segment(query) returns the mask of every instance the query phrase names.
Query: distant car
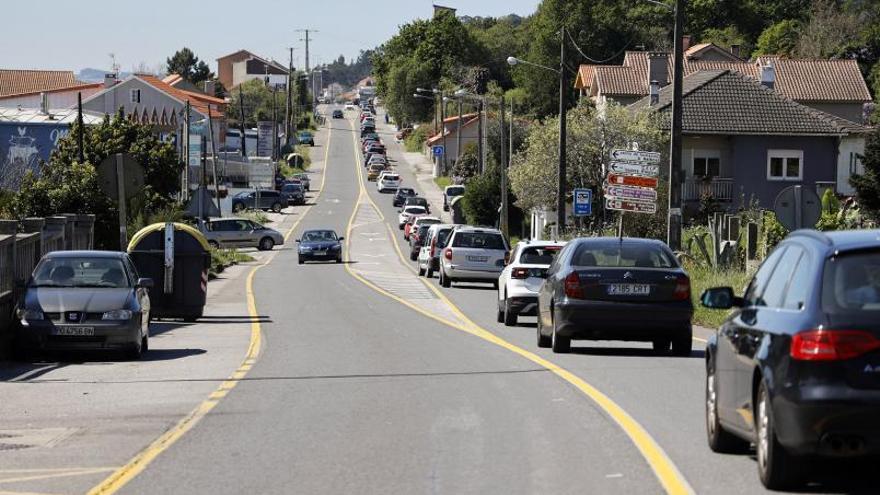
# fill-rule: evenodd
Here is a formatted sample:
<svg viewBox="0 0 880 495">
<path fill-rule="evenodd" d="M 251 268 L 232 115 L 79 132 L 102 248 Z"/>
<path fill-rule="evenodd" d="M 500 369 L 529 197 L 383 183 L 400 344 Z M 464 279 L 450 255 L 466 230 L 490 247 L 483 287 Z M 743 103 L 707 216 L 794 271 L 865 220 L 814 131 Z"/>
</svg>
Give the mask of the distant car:
<svg viewBox="0 0 880 495">
<path fill-rule="evenodd" d="M 389 159 L 384 155 L 376 154 L 372 154 L 367 161 L 367 165 L 377 164 L 387 164 Z"/>
<path fill-rule="evenodd" d="M 393 198 L 392 203 L 393 207 L 398 207 L 402 206 L 405 201 L 408 197 L 416 196 L 417 194 L 414 189 L 410 188 L 398 188 Z"/>
<path fill-rule="evenodd" d="M 297 173 L 299 174 L 294 174 L 292 178 L 301 182 L 303 187 L 306 192 L 310 191 L 310 178 L 308 174 L 304 173 Z"/>
<path fill-rule="evenodd" d="M 667 353 L 671 343 L 673 355 L 686 356 L 691 353 L 692 339 L 691 319 L 693 312 L 689 278 L 668 246 L 659 241 L 639 238 L 595 237 L 569 241 L 548 269 L 547 277 L 539 292 L 538 301 L 537 342 L 539 347 L 552 347 L 554 352 L 568 352 L 572 339 L 639 341 L 652 342 L 655 352 Z"/>
<path fill-rule="evenodd" d="M 307 261 L 334 261 L 337 263 L 342 263 L 342 243 L 345 237 L 338 237 L 336 233 L 332 230 L 322 230 L 309 230 L 304 232 L 301 238 L 295 241 L 299 244 L 298 253 L 298 263 L 302 264 Z"/>
<path fill-rule="evenodd" d="M 497 316 L 498 322 L 510 326 L 516 325 L 519 315 L 536 315 L 538 292 L 545 279 L 547 271 L 556 254 L 563 248 L 565 242 L 547 241 L 522 241 L 516 245 L 508 257 L 506 265 L 499 277 Z"/>
<path fill-rule="evenodd" d="M 465 191 L 465 186 L 461 185 L 451 185 L 445 187 L 443 197 L 444 201 L 443 208 L 444 211 L 449 211 L 452 200 L 455 197 L 464 195 Z"/>
<path fill-rule="evenodd" d="M 403 230 L 404 226 L 410 219 L 410 217 L 417 215 L 426 215 L 427 211 L 424 207 L 420 206 L 408 206 L 399 210 L 398 223 L 399 229 Z"/>
<path fill-rule="evenodd" d="M 400 175 L 395 172 L 384 171 L 386 172 L 381 173 L 377 180 L 377 186 L 378 192 L 382 193 L 390 190 L 394 191 L 398 188 L 401 182 Z"/>
<path fill-rule="evenodd" d="M 342 119 L 344 118 L 344 114 L 342 110 L 337 109 L 332 112 L 332 118 L 335 119 Z"/>
<path fill-rule="evenodd" d="M 130 359 L 138 359 L 149 347 L 150 300 L 147 290 L 153 287 L 153 279 L 140 277 L 128 254 L 121 252 L 99 251 L 56 251 L 45 254 L 35 268 L 25 288 L 16 311 L 15 339 L 16 345 L 20 351 L 73 349 L 82 350 L 120 350 Z"/>
<path fill-rule="evenodd" d="M 706 346 L 706 416 L 709 447 L 714 451 L 748 453 L 750 442 L 755 446 L 759 479 L 768 489 L 799 489 L 810 466 L 826 465 L 818 459 L 832 457 L 855 458 L 880 454 L 880 434 L 876 425 L 880 414 L 880 326 L 880 230 L 841 231 L 824 233 L 802 230 L 790 233 L 762 263 L 740 298 L 731 287 L 710 288 L 700 297 L 704 307 L 731 311 Z"/>
<path fill-rule="evenodd" d="M 418 256 L 418 275 L 423 275 L 428 278 L 432 278 L 434 272 L 439 270 L 439 258 L 442 251 L 445 247 L 449 237 L 453 230 L 460 225 L 452 224 L 436 224 L 430 226 L 424 240 Z"/>
<path fill-rule="evenodd" d="M 448 288 L 455 282 L 490 282 L 497 288 L 498 282 L 498 277 L 504 266 L 504 258 L 509 249 L 507 241 L 499 230 L 467 226 L 455 229 L 440 258 L 440 283 L 442 287 Z"/>
<path fill-rule="evenodd" d="M 305 204 L 305 193 L 304 189 L 301 184 L 285 184 L 281 189 L 282 194 L 286 195 L 288 200 L 288 204 L 293 205 L 300 205 Z"/>
<path fill-rule="evenodd" d="M 368 167 L 367 180 L 369 181 L 373 181 L 377 180 L 379 176 L 386 168 L 386 164 L 373 164 Z"/>
<path fill-rule="evenodd" d="M 416 231 L 421 225 L 427 225 L 440 224 L 441 220 L 436 217 L 430 217 L 426 215 L 413 216 L 405 226 L 404 233 L 404 239 L 409 241 L 412 233 Z"/>
<path fill-rule="evenodd" d="M 315 146 L 314 138 L 313 134 L 308 131 L 301 131 L 298 135 L 298 140 L 300 144 L 307 144 L 311 146 Z"/>
<path fill-rule="evenodd" d="M 423 197 L 417 196 L 412 196 L 404 200 L 403 207 L 413 205 L 425 207 L 426 213 L 431 213 L 430 205 L 427 199 Z"/>
<path fill-rule="evenodd" d="M 269 190 L 262 190 L 258 191 L 243 191 L 235 195 L 232 200 L 232 211 L 237 213 L 246 209 L 252 209 L 271 210 L 277 213 L 282 210 L 287 201 L 279 191 Z"/>
<path fill-rule="evenodd" d="M 232 248 L 255 247 L 261 250 L 272 250 L 275 245 L 284 245 L 284 236 L 276 230 L 264 226 L 245 218 L 225 217 L 199 222 L 198 227 L 210 245 L 215 248 Z"/>
</svg>

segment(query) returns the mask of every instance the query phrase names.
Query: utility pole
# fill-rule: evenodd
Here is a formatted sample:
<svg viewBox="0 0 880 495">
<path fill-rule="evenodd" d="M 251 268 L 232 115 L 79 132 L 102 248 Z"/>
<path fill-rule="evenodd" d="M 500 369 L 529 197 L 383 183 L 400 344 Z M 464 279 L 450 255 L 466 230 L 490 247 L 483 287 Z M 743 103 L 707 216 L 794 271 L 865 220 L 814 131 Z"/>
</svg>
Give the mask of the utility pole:
<svg viewBox="0 0 880 495">
<path fill-rule="evenodd" d="M 84 123 L 83 118 L 82 97 L 81 92 L 78 92 L 78 102 L 77 109 L 78 107 L 77 120 L 78 128 L 77 137 L 78 155 L 78 159 L 80 164 L 84 163 Z"/>
<path fill-rule="evenodd" d="M 189 182 L 190 152 L 190 133 L 191 107 L 188 99 L 185 104 L 183 123 L 184 128 L 182 137 L 183 137 L 185 164 L 181 180 L 182 190 L 182 199 L 187 199 L 189 194 Z"/>
<path fill-rule="evenodd" d="M 289 47 L 290 56 L 289 60 L 287 84 L 286 85 L 287 92 L 286 97 L 285 130 L 285 139 L 287 143 L 291 143 L 292 103 L 292 93 L 293 71 L 293 47 Z"/>
<path fill-rule="evenodd" d="M 437 94 L 438 95 L 441 107 L 440 108 L 441 113 L 440 122 L 440 130 L 442 138 L 443 147 L 442 164 L 442 168 L 441 173 L 437 176 L 444 175 L 447 171 L 447 138 L 445 130 L 445 120 L 446 116 L 445 113 L 446 103 L 442 91 Z"/>
<path fill-rule="evenodd" d="M 310 81 L 312 81 L 312 88 L 314 84 L 313 78 L 315 78 L 311 72 L 310 63 L 310 53 L 309 49 L 310 37 L 310 33 L 318 32 L 317 30 L 305 29 L 298 29 L 295 31 L 304 33 L 304 37 L 299 40 L 305 42 L 305 72 Z M 315 97 L 313 91 L 313 98 Z"/>
<path fill-rule="evenodd" d="M 272 158 L 273 162 L 278 160 L 278 125 L 277 118 L 278 118 L 277 111 L 277 94 L 276 87 L 272 84 L 272 115 L 273 123 L 272 130 L 273 134 L 272 139 Z"/>
<path fill-rule="evenodd" d="M 483 98 L 479 98 L 478 105 L 478 144 L 479 166 L 480 174 L 485 172 L 484 156 L 484 152 L 483 147 L 484 147 L 483 138 L 484 133 L 483 130 L 483 119 L 484 103 Z"/>
<path fill-rule="evenodd" d="M 456 160 L 456 164 L 458 164 L 462 151 L 462 128 L 463 124 L 462 109 L 462 98 L 457 98 L 457 105 L 458 117 L 457 130 L 456 143 L 457 147 Z"/>
<path fill-rule="evenodd" d="M 670 144 L 669 182 L 668 201 L 668 224 L 667 243 L 673 251 L 681 250 L 681 226 L 682 222 L 681 201 L 682 175 L 681 166 L 682 142 L 683 45 L 684 0 L 676 0 L 675 9 L 674 42 L 674 64 L 672 114 L 672 130 Z"/>
<path fill-rule="evenodd" d="M 565 55 L 565 27 L 563 26 L 560 31 L 560 55 L 559 78 L 559 139 L 558 162 L 557 219 L 557 231 L 561 234 L 565 231 L 566 209 L 566 117 L 567 97 Z"/>
<path fill-rule="evenodd" d="M 505 99 L 503 93 L 500 98 L 499 108 L 500 116 L 500 146 L 501 190 L 501 208 L 499 222 L 499 227 L 503 234 L 509 238 L 508 200 L 507 189 L 507 161 L 505 141 Z"/>
<path fill-rule="evenodd" d="M 247 157 L 246 148 L 245 121 L 244 104 L 244 98 L 242 88 L 239 84 L 239 96 L 240 118 L 241 145 L 240 148 L 242 157 Z"/>
</svg>

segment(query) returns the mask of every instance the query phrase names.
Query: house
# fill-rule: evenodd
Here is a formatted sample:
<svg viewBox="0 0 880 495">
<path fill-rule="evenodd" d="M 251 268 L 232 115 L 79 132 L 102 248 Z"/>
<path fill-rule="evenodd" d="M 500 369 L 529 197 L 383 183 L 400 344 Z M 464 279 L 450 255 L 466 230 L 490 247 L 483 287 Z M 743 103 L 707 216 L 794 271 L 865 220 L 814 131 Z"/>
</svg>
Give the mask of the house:
<svg viewBox="0 0 880 495">
<path fill-rule="evenodd" d="M 460 119 L 457 115 L 444 119 L 442 128 L 442 132 L 435 134 L 426 140 L 426 153 L 431 154 L 432 147 L 435 145 L 443 145 L 445 134 L 447 166 L 450 170 L 458 158 L 460 153 L 459 148 L 459 141 L 461 144 L 461 152 L 470 143 L 478 143 L 478 138 L 479 132 L 477 124 L 479 119 L 476 113 L 470 113 L 468 114 L 463 114 Z M 432 157 L 435 162 L 435 171 L 439 173 L 442 162 L 440 158 Z"/>
<path fill-rule="evenodd" d="M 14 70 L 0 69 L 0 106 L 10 108 L 20 107 L 29 109 L 52 108 L 71 108 L 77 104 L 77 95 L 81 93 L 84 100 L 102 89 L 102 83 L 85 83 L 77 81 L 72 71 L 20 70 Z"/>
<path fill-rule="evenodd" d="M 865 111 L 872 98 L 855 60 L 788 59 L 777 56 L 763 56 L 751 61 L 744 61 L 733 53 L 711 44 L 700 44 L 686 48 L 683 65 L 685 76 L 704 70 L 733 70 L 774 86 L 774 90 L 781 95 L 802 104 L 860 124 L 866 122 Z M 575 84 L 582 96 L 590 98 L 597 104 L 611 99 L 622 105 L 628 105 L 649 95 L 652 80 L 662 88 L 671 82 L 673 65 L 670 54 L 661 52 L 627 51 L 622 65 L 580 65 Z"/>
<path fill-rule="evenodd" d="M 869 129 L 861 125 L 798 103 L 739 71 L 725 69 L 694 72 L 683 79 L 683 137 L 681 166 L 684 173 L 682 198 L 690 212 L 696 209 L 701 198 L 709 196 L 731 207 L 739 206 L 741 194 L 748 200 L 753 197 L 765 208 L 771 208 L 777 194 L 788 185 L 800 185 L 815 189 L 820 194 L 827 188 L 833 188 L 849 175 L 840 173 L 841 163 L 848 165 L 849 154 Z M 672 85 L 660 89 L 659 97 L 646 97 L 628 107 L 635 110 L 649 109 L 662 115 L 664 124 L 668 128 L 670 124 Z"/>
<path fill-rule="evenodd" d="M 218 79 L 228 91 L 229 90 L 249 80 L 256 79 L 265 80 L 268 76 L 270 84 L 278 86 L 287 84 L 289 73 L 288 68 L 276 62 L 258 56 L 246 50 L 240 50 L 217 59 L 218 67 Z"/>
<path fill-rule="evenodd" d="M 197 85 L 185 79 L 179 74 L 169 74 L 161 80 L 165 83 L 175 88 L 195 93 L 199 93 L 211 96 L 215 96 L 215 85 L 214 81 L 204 81 L 201 85 Z"/>
</svg>

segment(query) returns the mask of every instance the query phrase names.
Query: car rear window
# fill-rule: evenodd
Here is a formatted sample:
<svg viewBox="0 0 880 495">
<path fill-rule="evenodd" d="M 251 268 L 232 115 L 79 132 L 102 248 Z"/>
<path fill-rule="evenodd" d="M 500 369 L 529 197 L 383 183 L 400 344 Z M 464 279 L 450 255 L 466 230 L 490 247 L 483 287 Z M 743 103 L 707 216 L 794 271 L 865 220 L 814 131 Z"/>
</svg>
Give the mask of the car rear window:
<svg viewBox="0 0 880 495">
<path fill-rule="evenodd" d="M 525 248 L 520 256 L 520 263 L 527 264 L 549 265 L 561 249 L 561 246 L 543 246 L 541 247 L 531 247 Z"/>
<path fill-rule="evenodd" d="M 452 247 L 458 247 L 482 249 L 507 250 L 506 249 L 502 234 L 481 232 L 459 232 L 454 237 L 452 243 Z"/>
<path fill-rule="evenodd" d="M 399 176 L 397 175 L 386 174 L 384 177 L 385 180 L 390 180 L 395 181 L 399 180 Z"/>
<path fill-rule="evenodd" d="M 464 187 L 460 186 L 458 187 L 450 187 L 446 189 L 446 195 L 451 197 L 452 196 L 458 196 L 463 194 L 464 192 Z"/>
<path fill-rule="evenodd" d="M 677 267 L 678 263 L 673 256 L 659 245 L 651 243 L 623 243 L 617 242 L 599 243 L 591 242 L 580 245 L 573 255 L 571 264 L 575 266 L 592 267 L 625 267 L 648 268 L 670 268 Z"/>
<path fill-rule="evenodd" d="M 848 313 L 875 312 L 880 311 L 880 250 L 876 251 L 860 252 L 835 256 L 826 261 L 823 273 L 822 303 L 824 311 L 830 313 Z"/>
<path fill-rule="evenodd" d="M 403 211 L 406 213 L 425 213 L 425 209 L 423 207 L 419 206 L 411 206 L 413 207 L 408 207 Z"/>
</svg>

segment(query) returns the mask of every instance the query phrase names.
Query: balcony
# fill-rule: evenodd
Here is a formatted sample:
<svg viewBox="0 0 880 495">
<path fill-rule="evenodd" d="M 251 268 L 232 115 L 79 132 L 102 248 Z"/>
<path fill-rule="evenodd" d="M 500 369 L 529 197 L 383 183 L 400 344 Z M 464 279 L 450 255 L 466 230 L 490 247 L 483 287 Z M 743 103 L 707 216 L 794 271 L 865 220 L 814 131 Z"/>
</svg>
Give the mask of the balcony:
<svg viewBox="0 0 880 495">
<path fill-rule="evenodd" d="M 716 178 L 711 179 L 693 178 L 686 179 L 683 185 L 682 197 L 684 201 L 698 201 L 705 196 L 710 196 L 718 201 L 727 202 L 732 201 L 733 197 L 734 182 L 732 178 Z"/>
</svg>

